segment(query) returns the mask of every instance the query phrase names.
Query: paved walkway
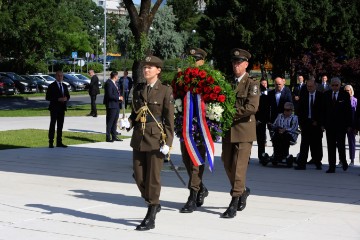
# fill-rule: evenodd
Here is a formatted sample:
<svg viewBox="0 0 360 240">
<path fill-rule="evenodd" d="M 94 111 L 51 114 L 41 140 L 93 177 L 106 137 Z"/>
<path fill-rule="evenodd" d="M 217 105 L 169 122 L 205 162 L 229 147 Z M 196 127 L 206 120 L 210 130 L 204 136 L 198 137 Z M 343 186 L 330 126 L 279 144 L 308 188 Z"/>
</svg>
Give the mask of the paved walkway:
<svg viewBox="0 0 360 240">
<path fill-rule="evenodd" d="M 188 190 L 184 188 L 173 172 L 166 165 L 162 174 L 163 187 L 161 192 L 162 210 L 157 216 L 155 230 L 144 232 L 134 231 L 135 226 L 140 223 L 146 212 L 146 208 L 132 177 L 132 154 L 128 139 L 122 142 L 108 143 L 104 142 L 71 146 L 66 149 L 35 148 L 6 150 L 0 151 L 0 240 L 72 240 L 93 239 L 100 240 L 125 239 L 174 240 L 192 239 L 295 240 L 299 239 L 360 240 L 360 174 L 359 159 L 356 157 L 356 167 L 349 168 L 347 172 L 337 169 L 336 174 L 325 174 L 327 154 L 325 150 L 324 171 L 318 171 L 311 165 L 305 172 L 286 168 L 259 165 L 256 156 L 257 150 L 255 141 L 247 177 L 247 186 L 251 188 L 251 192 L 246 209 L 233 219 L 224 219 L 218 218 L 230 202 L 229 184 L 220 159 L 221 144 L 216 143 L 215 173 L 205 172 L 204 180 L 211 193 L 203 206 L 191 214 L 182 214 L 177 210 L 182 207 L 188 196 Z M 64 130 L 100 133 L 104 133 L 105 125 L 105 116 L 96 118 L 86 117 L 66 117 Z M 29 128 L 48 129 L 49 117 L 30 117 L 28 118 L 0 118 L 0 130 Z M 174 144 L 172 157 L 174 164 L 182 166 L 178 140 Z M 291 147 L 291 153 L 296 154 L 299 150 L 299 144 Z M 186 172 L 180 171 L 183 178 L 187 179 Z M 272 152 L 269 146 L 266 151 Z"/>
</svg>

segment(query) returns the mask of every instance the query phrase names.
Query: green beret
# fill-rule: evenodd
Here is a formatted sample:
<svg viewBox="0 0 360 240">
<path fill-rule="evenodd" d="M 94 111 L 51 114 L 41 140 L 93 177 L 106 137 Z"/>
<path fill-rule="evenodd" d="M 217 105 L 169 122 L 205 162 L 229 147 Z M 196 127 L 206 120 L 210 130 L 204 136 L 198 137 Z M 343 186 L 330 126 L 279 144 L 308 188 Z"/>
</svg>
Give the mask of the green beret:
<svg viewBox="0 0 360 240">
<path fill-rule="evenodd" d="M 145 65 L 151 65 L 155 66 L 159 68 L 163 68 L 163 61 L 159 58 L 155 56 L 147 56 L 142 62 L 141 60 L 141 64 L 144 66 Z"/>
<path fill-rule="evenodd" d="M 203 49 L 199 48 L 191 48 L 188 50 L 188 54 L 198 60 L 204 60 L 207 55 L 207 54 Z"/>
<path fill-rule="evenodd" d="M 247 61 L 251 58 L 251 54 L 247 51 L 242 49 L 236 48 L 235 48 L 231 50 L 231 57 L 232 61 Z"/>
</svg>

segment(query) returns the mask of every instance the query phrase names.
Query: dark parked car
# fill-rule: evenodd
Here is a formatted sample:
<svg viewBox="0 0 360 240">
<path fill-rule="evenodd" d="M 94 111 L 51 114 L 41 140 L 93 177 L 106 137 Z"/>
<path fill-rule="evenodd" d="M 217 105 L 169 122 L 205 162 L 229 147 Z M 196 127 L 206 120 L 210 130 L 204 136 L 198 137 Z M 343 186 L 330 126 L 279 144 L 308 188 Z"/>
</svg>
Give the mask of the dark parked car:
<svg viewBox="0 0 360 240">
<path fill-rule="evenodd" d="M 26 75 L 20 75 L 24 78 L 28 80 L 35 81 L 37 85 L 38 91 L 38 92 L 45 93 L 47 91 L 49 84 L 49 83 L 42 79 L 42 78 L 34 76 Z"/>
<path fill-rule="evenodd" d="M 0 76 L 0 95 L 14 95 L 16 92 L 16 90 L 14 82 L 9 78 L 5 76 Z"/>
<path fill-rule="evenodd" d="M 80 91 L 88 89 L 89 84 L 85 81 L 77 78 L 77 77 L 72 76 L 68 74 L 64 74 L 63 81 L 69 83 L 71 87 L 72 91 Z M 50 74 L 51 76 L 55 76 L 55 74 Z"/>
<path fill-rule="evenodd" d="M 19 75 L 15 73 L 11 72 L 0 72 L 0 73 L 1 76 L 5 76 L 11 79 L 14 83 L 17 91 L 21 93 L 33 93 L 37 92 L 37 83 L 33 81 L 29 81 L 25 79 Z"/>
</svg>

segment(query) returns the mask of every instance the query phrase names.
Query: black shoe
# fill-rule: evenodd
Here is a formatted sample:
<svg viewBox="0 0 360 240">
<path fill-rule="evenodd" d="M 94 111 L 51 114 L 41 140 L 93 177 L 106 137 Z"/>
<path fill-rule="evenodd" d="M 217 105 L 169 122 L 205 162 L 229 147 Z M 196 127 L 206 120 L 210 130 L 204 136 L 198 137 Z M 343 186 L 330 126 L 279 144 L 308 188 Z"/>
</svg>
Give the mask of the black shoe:
<svg viewBox="0 0 360 240">
<path fill-rule="evenodd" d="M 116 135 L 120 136 L 122 134 L 120 132 L 116 132 Z"/>
<path fill-rule="evenodd" d="M 49 143 L 49 148 L 54 148 L 54 147 L 53 143 Z"/>
<path fill-rule="evenodd" d="M 159 205 L 149 205 L 147 213 L 141 224 L 136 227 L 136 230 L 141 231 L 145 231 L 156 228 L 155 227 L 155 222 L 156 214 L 161 211 L 161 206 Z"/>
<path fill-rule="evenodd" d="M 196 201 L 196 205 L 197 207 L 201 207 L 204 203 L 205 196 L 206 198 L 209 194 L 207 189 L 202 183 L 201 186 L 200 190 L 197 195 Z"/>
<path fill-rule="evenodd" d="M 95 114 L 91 116 L 96 117 L 99 115 Z"/>
<path fill-rule="evenodd" d="M 196 210 L 196 204 L 197 194 L 198 194 L 195 190 L 191 189 L 190 191 L 190 195 L 189 195 L 188 199 L 183 208 L 180 209 L 180 213 L 191 213 Z"/>
<path fill-rule="evenodd" d="M 311 160 L 306 163 L 308 164 L 315 164 L 315 162 L 312 158 Z"/>
<path fill-rule="evenodd" d="M 246 205 L 247 198 L 250 194 L 250 190 L 247 186 L 245 189 L 245 190 L 240 197 L 239 200 L 238 204 L 237 211 L 243 211 L 245 209 Z"/>
<path fill-rule="evenodd" d="M 69 146 L 62 144 L 64 143 L 59 143 L 61 144 L 57 144 L 56 147 L 68 148 L 67 147 Z"/>
<path fill-rule="evenodd" d="M 236 216 L 237 210 L 239 199 L 239 197 L 232 197 L 231 203 L 230 204 L 226 211 L 221 215 L 221 218 L 234 218 Z"/>
<path fill-rule="evenodd" d="M 92 113 L 90 113 L 85 116 L 93 116 L 95 114 Z"/>
<path fill-rule="evenodd" d="M 342 165 L 343 172 L 344 171 L 346 171 L 347 170 L 349 166 L 347 162 L 345 161 Z M 345 163 L 345 164 L 344 165 L 344 163 Z"/>
<path fill-rule="evenodd" d="M 294 169 L 297 170 L 306 170 L 306 166 L 297 165 L 299 166 L 295 166 Z"/>
<path fill-rule="evenodd" d="M 316 166 L 316 170 L 322 170 L 322 164 L 321 163 L 317 163 Z"/>
<path fill-rule="evenodd" d="M 114 140 L 108 139 L 106 139 L 106 142 L 114 142 Z"/>
<path fill-rule="evenodd" d="M 123 139 L 116 137 L 112 139 L 114 140 L 112 141 L 123 141 Z"/>
</svg>

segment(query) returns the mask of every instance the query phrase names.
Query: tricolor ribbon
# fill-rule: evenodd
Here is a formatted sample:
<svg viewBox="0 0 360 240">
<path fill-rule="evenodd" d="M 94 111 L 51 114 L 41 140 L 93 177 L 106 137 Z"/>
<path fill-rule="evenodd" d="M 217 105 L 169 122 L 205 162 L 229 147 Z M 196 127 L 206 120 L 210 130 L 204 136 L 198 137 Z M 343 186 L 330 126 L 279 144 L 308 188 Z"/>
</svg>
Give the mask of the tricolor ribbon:
<svg viewBox="0 0 360 240">
<path fill-rule="evenodd" d="M 185 145 L 188 151 L 190 157 L 194 165 L 197 166 L 202 165 L 204 162 L 200 154 L 193 136 L 193 131 L 192 133 L 193 125 L 193 118 L 195 113 L 200 131 L 200 133 L 203 139 L 207 154 L 207 159 L 209 163 L 209 168 L 212 172 L 214 168 L 214 144 L 209 130 L 207 124 L 205 116 L 205 104 L 198 93 L 195 97 L 188 91 L 184 99 L 184 107 L 183 130 L 183 136 Z"/>
</svg>

